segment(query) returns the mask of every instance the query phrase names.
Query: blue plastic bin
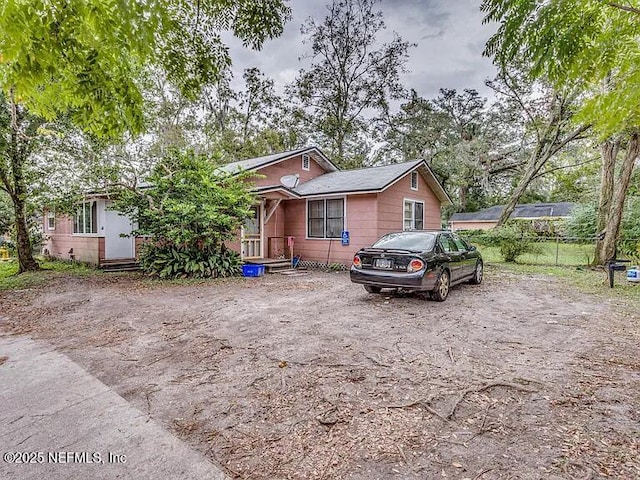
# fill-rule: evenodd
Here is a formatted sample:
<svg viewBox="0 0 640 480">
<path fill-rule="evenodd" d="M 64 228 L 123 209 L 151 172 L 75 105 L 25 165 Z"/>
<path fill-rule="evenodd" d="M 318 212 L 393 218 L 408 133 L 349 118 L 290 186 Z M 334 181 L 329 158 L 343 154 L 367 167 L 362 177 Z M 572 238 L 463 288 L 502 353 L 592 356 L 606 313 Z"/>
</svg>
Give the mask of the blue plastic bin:
<svg viewBox="0 0 640 480">
<path fill-rule="evenodd" d="M 261 264 L 244 264 L 242 267 L 242 272 L 244 277 L 259 277 L 264 275 L 265 270 L 265 266 Z"/>
</svg>

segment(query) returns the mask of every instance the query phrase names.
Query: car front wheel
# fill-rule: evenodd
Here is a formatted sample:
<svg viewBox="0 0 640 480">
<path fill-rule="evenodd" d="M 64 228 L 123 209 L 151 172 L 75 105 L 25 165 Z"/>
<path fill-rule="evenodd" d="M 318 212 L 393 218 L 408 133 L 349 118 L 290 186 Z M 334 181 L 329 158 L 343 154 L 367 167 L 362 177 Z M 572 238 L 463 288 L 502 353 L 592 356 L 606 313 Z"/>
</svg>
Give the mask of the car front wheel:
<svg viewBox="0 0 640 480">
<path fill-rule="evenodd" d="M 474 274 L 470 281 L 471 284 L 480 285 L 483 279 L 483 262 L 480 260 L 478 260 L 474 273 Z"/>
<path fill-rule="evenodd" d="M 436 289 L 431 292 L 431 298 L 436 301 L 441 302 L 445 301 L 448 296 L 449 291 L 450 287 L 450 279 L 449 274 L 447 270 L 443 270 L 441 274 L 437 283 Z"/>
<path fill-rule="evenodd" d="M 364 289 L 369 293 L 372 293 L 377 294 L 381 292 L 381 288 L 376 286 L 366 285 L 364 285 Z"/>
</svg>

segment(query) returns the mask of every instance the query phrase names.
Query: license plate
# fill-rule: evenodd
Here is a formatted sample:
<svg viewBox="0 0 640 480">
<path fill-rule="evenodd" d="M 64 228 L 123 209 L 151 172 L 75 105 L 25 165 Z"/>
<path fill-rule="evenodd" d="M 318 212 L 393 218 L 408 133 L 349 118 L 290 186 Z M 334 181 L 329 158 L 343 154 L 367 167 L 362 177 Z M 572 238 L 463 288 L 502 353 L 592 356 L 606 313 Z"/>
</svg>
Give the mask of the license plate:
<svg viewBox="0 0 640 480">
<path fill-rule="evenodd" d="M 374 262 L 374 266 L 377 268 L 385 269 L 389 269 L 392 267 L 392 263 L 390 259 L 375 259 Z"/>
</svg>

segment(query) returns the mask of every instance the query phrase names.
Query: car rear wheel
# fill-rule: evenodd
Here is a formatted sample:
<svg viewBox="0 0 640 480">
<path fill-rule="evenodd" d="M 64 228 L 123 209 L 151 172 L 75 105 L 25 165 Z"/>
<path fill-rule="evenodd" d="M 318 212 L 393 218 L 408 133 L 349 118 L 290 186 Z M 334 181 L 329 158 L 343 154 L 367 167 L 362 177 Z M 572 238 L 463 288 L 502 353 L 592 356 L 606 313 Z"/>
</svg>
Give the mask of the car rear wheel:
<svg viewBox="0 0 640 480">
<path fill-rule="evenodd" d="M 474 273 L 474 274 L 470 281 L 471 284 L 480 285 L 483 279 L 483 262 L 480 260 L 478 260 Z"/>
<path fill-rule="evenodd" d="M 381 292 L 381 288 L 376 286 L 366 285 L 364 285 L 364 289 L 369 293 L 373 293 L 376 294 Z"/>
<path fill-rule="evenodd" d="M 445 301 L 448 296 L 450 287 L 450 279 L 449 274 L 447 270 L 443 270 L 441 274 L 437 283 L 436 289 L 431 292 L 431 298 L 436 301 L 440 302 Z"/>
</svg>

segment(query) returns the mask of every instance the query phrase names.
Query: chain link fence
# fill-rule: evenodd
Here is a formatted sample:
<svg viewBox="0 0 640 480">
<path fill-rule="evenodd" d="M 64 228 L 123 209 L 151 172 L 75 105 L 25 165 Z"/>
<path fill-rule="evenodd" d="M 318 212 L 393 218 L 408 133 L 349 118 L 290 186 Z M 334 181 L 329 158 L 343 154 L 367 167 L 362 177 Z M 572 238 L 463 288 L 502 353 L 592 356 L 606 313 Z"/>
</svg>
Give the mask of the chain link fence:
<svg viewBox="0 0 640 480">
<path fill-rule="evenodd" d="M 518 255 L 516 261 L 523 264 L 556 266 L 586 266 L 592 264 L 595 256 L 596 237 L 563 237 L 523 236 L 519 241 L 529 243 L 532 251 Z M 618 245 L 618 258 L 629 259 L 631 265 L 640 265 L 640 239 L 626 239 Z M 483 244 L 482 237 L 476 238 L 472 236 L 467 240 L 478 246 L 486 262 L 503 262 L 503 257 L 500 250 L 500 246 L 495 244 Z M 463 233 L 459 232 L 463 238 Z"/>
</svg>

